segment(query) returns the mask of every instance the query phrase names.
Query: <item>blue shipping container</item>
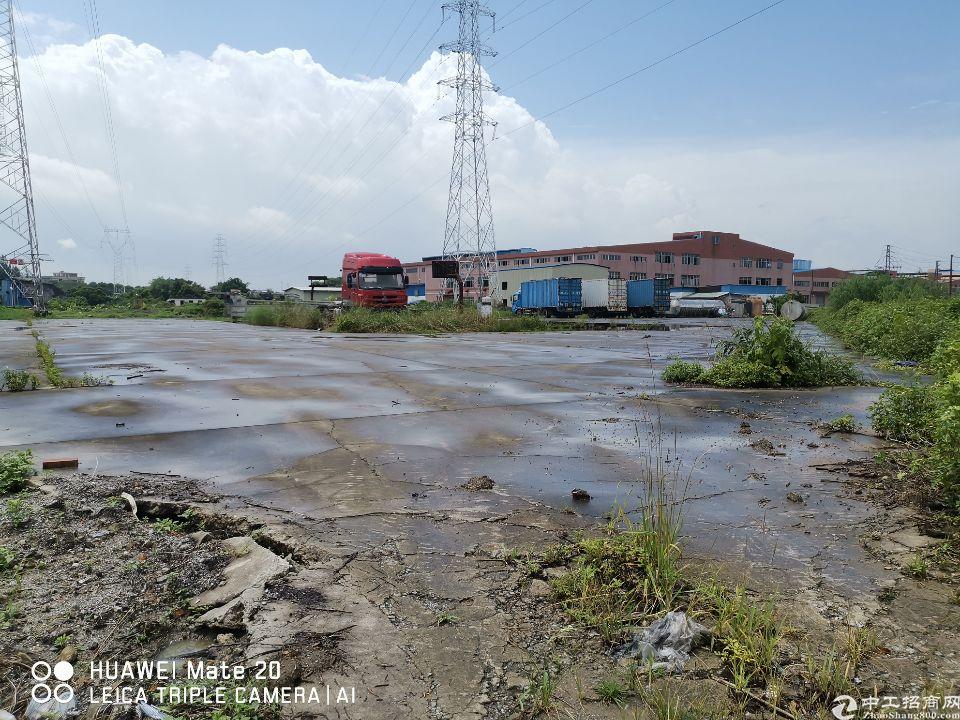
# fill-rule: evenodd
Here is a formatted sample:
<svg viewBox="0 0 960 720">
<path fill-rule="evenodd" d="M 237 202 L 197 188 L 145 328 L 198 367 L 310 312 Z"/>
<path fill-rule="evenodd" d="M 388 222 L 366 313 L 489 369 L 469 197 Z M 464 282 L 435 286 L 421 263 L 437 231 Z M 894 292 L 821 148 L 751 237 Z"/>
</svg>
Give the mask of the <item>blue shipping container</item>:
<svg viewBox="0 0 960 720">
<path fill-rule="evenodd" d="M 628 309 L 633 310 L 648 308 L 652 310 L 654 303 L 654 281 L 650 279 L 632 280 L 627 282 L 627 301 Z"/>
<path fill-rule="evenodd" d="M 582 287 L 580 278 L 553 278 L 555 279 L 532 280 L 523 282 L 512 307 L 515 313 L 524 311 L 531 312 L 539 311 L 561 313 L 578 313 L 582 308 Z"/>
</svg>

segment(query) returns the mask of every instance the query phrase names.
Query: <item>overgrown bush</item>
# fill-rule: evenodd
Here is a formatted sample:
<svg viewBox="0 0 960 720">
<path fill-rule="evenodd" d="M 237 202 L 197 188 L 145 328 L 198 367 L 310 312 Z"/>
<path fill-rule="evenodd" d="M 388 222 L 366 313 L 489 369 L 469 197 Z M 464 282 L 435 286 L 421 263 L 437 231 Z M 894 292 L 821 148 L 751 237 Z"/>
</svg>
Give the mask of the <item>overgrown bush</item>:
<svg viewBox="0 0 960 720">
<path fill-rule="evenodd" d="M 702 365 L 698 363 L 685 361 L 678 358 L 665 367 L 662 376 L 663 381 L 669 383 L 694 383 L 700 381 L 705 371 Z"/>
<path fill-rule="evenodd" d="M 944 286 L 940 283 L 920 278 L 907 278 L 893 277 L 885 273 L 871 273 L 850 277 L 831 289 L 828 301 L 828 307 L 834 310 L 838 310 L 854 300 L 877 303 L 904 300 L 915 300 L 933 298 L 943 298 L 946 294 Z"/>
<path fill-rule="evenodd" d="M 30 450 L 5 453 L 0 456 L 0 494 L 9 494 L 21 491 L 27 486 L 27 478 L 34 473 L 32 452 Z"/>
<path fill-rule="evenodd" d="M 324 312 L 318 308 L 306 304 L 290 303 L 280 303 L 267 305 L 258 305 L 249 309 L 244 318 L 245 322 L 253 325 L 295 328 L 316 330 L 320 328 L 324 321 Z"/>
<path fill-rule="evenodd" d="M 13 370 L 6 367 L 3 372 L 3 379 L 0 385 L 0 389 L 5 389 L 10 392 L 20 392 L 28 390 L 36 390 L 38 383 L 37 377 L 25 370 Z"/>
<path fill-rule="evenodd" d="M 810 348 L 797 336 L 793 323 L 781 317 L 766 321 L 762 318 L 756 318 L 752 325 L 736 329 L 732 338 L 719 344 L 714 365 L 694 379 L 696 363 L 671 364 L 663 375 L 666 382 L 701 382 L 705 384 L 728 388 L 781 387 L 815 387 L 856 384 L 862 379 L 852 362 L 846 358 Z"/>
<path fill-rule="evenodd" d="M 875 431 L 883 437 L 916 445 L 926 445 L 931 442 L 938 415 L 941 410 L 941 401 L 933 385 L 915 384 L 904 386 L 894 386 L 886 389 L 877 401 L 872 404 L 869 411 L 872 425 Z"/>
<path fill-rule="evenodd" d="M 460 308 L 451 303 L 434 303 L 422 302 L 396 310 L 388 311 L 358 307 L 345 310 L 336 317 L 331 328 L 335 332 L 361 333 L 428 334 L 472 332 L 516 332 L 541 331 L 550 328 L 549 321 L 537 316 L 518 316 L 496 312 L 489 317 L 482 317 L 475 306 L 470 305 Z"/>
</svg>

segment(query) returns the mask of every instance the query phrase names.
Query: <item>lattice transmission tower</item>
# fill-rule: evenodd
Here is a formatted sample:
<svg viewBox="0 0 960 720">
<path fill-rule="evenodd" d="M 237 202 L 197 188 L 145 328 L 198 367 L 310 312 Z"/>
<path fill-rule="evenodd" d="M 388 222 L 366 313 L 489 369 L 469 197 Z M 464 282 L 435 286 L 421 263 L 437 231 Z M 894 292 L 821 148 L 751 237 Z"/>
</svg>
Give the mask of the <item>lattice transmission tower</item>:
<svg viewBox="0 0 960 720">
<path fill-rule="evenodd" d="M 125 293 L 129 278 L 127 271 L 127 261 L 132 261 L 135 250 L 130 230 L 126 228 L 104 228 L 104 237 L 101 243 L 101 248 L 107 247 L 111 250 L 113 258 L 113 297 L 119 297 Z"/>
<path fill-rule="evenodd" d="M 226 278 L 225 275 L 225 269 L 227 265 L 226 260 L 226 250 L 224 238 L 222 234 L 218 234 L 214 240 L 213 249 L 213 259 L 217 284 L 223 283 Z"/>
<path fill-rule="evenodd" d="M 458 53 L 457 75 L 439 82 L 456 90 L 455 112 L 440 119 L 455 123 L 455 135 L 443 248 L 443 258 L 459 260 L 466 293 L 475 294 L 479 297 L 489 292 L 488 287 L 495 282 L 497 264 L 493 217 L 487 169 L 485 127 L 496 125 L 484 115 L 483 92 L 495 92 L 499 89 L 484 78 L 481 60 L 497 54 L 481 40 L 481 18 L 489 17 L 495 30 L 495 14 L 480 0 L 456 0 L 443 5 L 443 13 L 452 12 L 459 14 L 459 36 L 456 41 L 442 45 L 440 50 Z"/>
<path fill-rule="evenodd" d="M 3 256 L 15 258 L 23 253 L 29 256 L 29 267 L 25 267 L 18 277 L 10 272 L 10 280 L 22 295 L 29 298 L 38 314 L 46 310 L 42 287 L 41 259 L 38 242 L 17 55 L 12 0 L 0 0 L 0 182 L 13 192 L 13 202 L 0 211 L 0 221 L 20 237 L 19 246 Z"/>
</svg>

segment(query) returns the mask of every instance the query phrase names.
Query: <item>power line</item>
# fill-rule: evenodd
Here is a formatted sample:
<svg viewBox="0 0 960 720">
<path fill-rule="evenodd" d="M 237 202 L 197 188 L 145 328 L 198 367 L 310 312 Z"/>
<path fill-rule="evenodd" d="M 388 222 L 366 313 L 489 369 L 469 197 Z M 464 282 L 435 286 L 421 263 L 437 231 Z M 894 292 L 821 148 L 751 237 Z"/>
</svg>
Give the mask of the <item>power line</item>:
<svg viewBox="0 0 960 720">
<path fill-rule="evenodd" d="M 403 15 L 391 34 L 387 41 L 382 47 L 366 74 L 368 76 L 370 76 L 386 49 L 393 40 L 402 25 L 412 10 L 417 1 L 418 0 L 411 0 L 411 2 Z"/>
<path fill-rule="evenodd" d="M 787 1 L 785 0 L 776 0 L 776 1 L 698 40 L 651 63 L 548 112 L 502 134 L 502 136 L 510 135 L 547 118 L 557 114 L 606 91 L 632 78 L 690 50 L 752 19 Z"/>
<path fill-rule="evenodd" d="M 368 34 L 371 27 L 386 3 L 386 0 L 382 0 L 370 17 L 363 31 L 357 40 L 344 62 L 344 66 L 348 67 L 356 52 L 362 42 Z"/>
<path fill-rule="evenodd" d="M 547 0 L 542 4 L 518 17 L 508 23 L 503 24 L 496 30 L 501 31 L 507 27 L 516 23 L 535 13 L 556 1 L 554 0 Z"/>
<path fill-rule="evenodd" d="M 511 90 L 578 55 L 602 43 L 626 29 L 638 23 L 662 9 L 676 2 L 676 0 L 668 0 L 644 14 L 625 23 L 612 31 L 592 42 L 569 54 L 564 56 L 507 87 L 503 90 Z"/>
<path fill-rule="evenodd" d="M 509 51 L 501 55 L 494 61 L 489 64 L 489 68 L 498 64 L 508 57 L 531 44 L 554 28 L 561 24 L 587 6 L 591 4 L 594 0 L 587 0 L 551 24 L 546 28 L 520 45 Z"/>
</svg>

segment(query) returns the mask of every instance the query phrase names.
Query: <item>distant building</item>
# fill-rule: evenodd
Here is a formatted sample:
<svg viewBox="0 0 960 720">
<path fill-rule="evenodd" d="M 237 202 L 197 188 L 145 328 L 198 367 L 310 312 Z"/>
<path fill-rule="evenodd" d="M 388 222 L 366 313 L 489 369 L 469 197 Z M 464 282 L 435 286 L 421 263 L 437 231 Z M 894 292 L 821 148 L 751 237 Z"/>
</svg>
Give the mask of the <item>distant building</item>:
<svg viewBox="0 0 960 720">
<path fill-rule="evenodd" d="M 599 246 L 589 246 L 539 251 L 528 248 L 498 252 L 496 258 L 498 271 L 558 265 L 599 265 L 607 268 L 609 277 L 627 279 L 668 278 L 672 287 L 693 288 L 731 284 L 792 288 L 794 253 L 743 239 L 736 233 L 702 230 L 672 234 L 672 239 L 666 241 Z M 444 281 L 432 278 L 431 261 L 435 258 L 424 258 L 418 262 L 403 263 L 403 267 L 411 285 L 422 285 L 427 300 L 436 300 L 444 294 Z M 465 295 L 474 298 L 490 292 L 488 288 L 481 289 L 465 287 Z"/>
<path fill-rule="evenodd" d="M 812 260 L 798 259 L 795 258 L 793 262 L 793 269 L 794 273 L 801 272 L 805 272 L 811 270 L 812 266 Z"/>
<path fill-rule="evenodd" d="M 794 289 L 800 296 L 803 302 L 821 307 L 825 305 L 831 289 L 853 274 L 833 267 L 827 267 L 794 273 Z"/>
<path fill-rule="evenodd" d="M 310 287 L 291 287 L 284 290 L 284 299 L 289 302 L 333 302 L 341 299 L 342 291 L 341 287 L 312 286 Z"/>
<path fill-rule="evenodd" d="M 42 277 L 43 282 L 57 287 L 65 291 L 70 290 L 85 284 L 85 277 L 75 273 L 57 271 L 51 275 Z"/>
</svg>

